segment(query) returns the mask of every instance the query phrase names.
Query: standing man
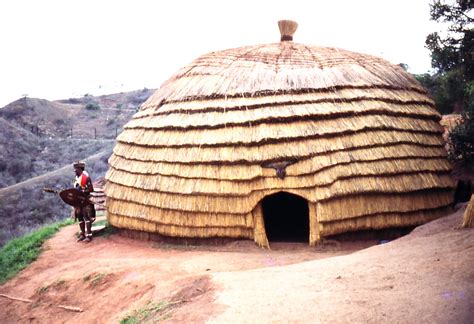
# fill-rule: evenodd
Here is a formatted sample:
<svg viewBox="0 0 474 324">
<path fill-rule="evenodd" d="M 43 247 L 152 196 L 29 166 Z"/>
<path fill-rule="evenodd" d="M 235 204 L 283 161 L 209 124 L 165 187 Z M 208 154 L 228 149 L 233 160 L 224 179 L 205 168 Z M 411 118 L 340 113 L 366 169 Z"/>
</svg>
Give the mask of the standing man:
<svg viewBox="0 0 474 324">
<path fill-rule="evenodd" d="M 87 197 L 87 201 L 80 207 L 75 207 L 75 216 L 79 221 L 80 230 L 81 232 L 78 238 L 78 242 L 84 241 L 85 242 L 90 242 L 92 239 L 92 222 L 95 221 L 95 210 L 93 204 L 88 201 L 89 196 L 94 190 L 91 179 L 88 173 L 84 171 L 85 167 L 85 162 L 80 161 L 73 164 L 76 176 L 74 184 L 74 188 L 78 190 L 83 193 L 83 195 Z"/>
</svg>

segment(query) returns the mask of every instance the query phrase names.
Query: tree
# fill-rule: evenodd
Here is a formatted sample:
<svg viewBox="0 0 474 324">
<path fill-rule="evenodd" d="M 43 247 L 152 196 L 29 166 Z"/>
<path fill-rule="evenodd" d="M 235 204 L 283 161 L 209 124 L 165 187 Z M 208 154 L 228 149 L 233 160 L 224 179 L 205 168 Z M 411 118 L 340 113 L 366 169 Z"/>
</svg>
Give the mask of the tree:
<svg viewBox="0 0 474 324">
<path fill-rule="evenodd" d="M 453 110 L 459 112 L 466 108 L 472 100 L 469 96 L 473 94 L 469 91 L 474 78 L 474 66 L 473 62 L 474 42 L 474 31 L 473 27 L 474 19 L 470 17 L 474 3 L 472 0 L 456 0 L 452 3 L 448 4 L 441 0 L 434 0 L 430 7 L 430 13 L 431 19 L 441 23 L 449 24 L 444 36 L 437 32 L 429 34 L 426 39 L 426 46 L 431 52 L 432 66 L 436 72 L 433 77 L 437 87 L 435 98 L 439 100 L 441 111 L 446 112 Z"/>
<path fill-rule="evenodd" d="M 449 153 L 451 160 L 459 161 L 468 166 L 474 166 L 474 102 L 471 101 L 466 108 L 462 113 L 462 122 L 450 132 L 449 137 L 451 148 Z M 474 84 L 472 81 L 468 90 L 471 100 L 474 98 Z"/>
<path fill-rule="evenodd" d="M 428 35 L 426 39 L 426 46 L 431 52 L 432 66 L 436 72 L 431 80 L 426 76 L 422 77 L 418 76 L 417 79 L 424 84 L 428 84 L 428 88 L 441 112 L 446 113 L 453 111 L 462 113 L 462 123 L 452 130 L 449 137 L 451 146 L 450 157 L 455 160 L 474 165 L 474 31 L 473 27 L 474 21 L 472 17 L 474 4 L 474 0 L 459 0 L 449 3 L 443 0 L 434 0 L 430 6 L 430 15 L 432 20 L 448 25 L 446 32 L 442 34 L 435 32 Z"/>
</svg>

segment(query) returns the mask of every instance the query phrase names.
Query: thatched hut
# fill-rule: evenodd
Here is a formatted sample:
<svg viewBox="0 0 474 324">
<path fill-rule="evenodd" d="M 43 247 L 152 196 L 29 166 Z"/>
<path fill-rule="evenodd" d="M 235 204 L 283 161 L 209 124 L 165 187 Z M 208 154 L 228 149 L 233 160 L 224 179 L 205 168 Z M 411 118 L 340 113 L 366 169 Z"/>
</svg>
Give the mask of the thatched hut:
<svg viewBox="0 0 474 324">
<path fill-rule="evenodd" d="M 352 231 L 411 226 L 421 224 L 443 215 L 451 205 L 453 184 L 444 146 L 440 116 L 422 86 L 400 67 L 379 58 L 339 49 L 298 44 L 291 40 L 297 24 L 286 21 L 279 23 L 282 33 L 281 42 L 213 52 L 200 57 L 179 71 L 161 86 L 142 106 L 118 137 L 107 175 L 106 193 L 109 223 L 116 227 L 180 238 L 210 238 L 221 237 L 254 239 L 260 246 L 269 247 L 268 239 L 289 233 L 302 236 L 313 246 L 322 237 Z"/>
</svg>

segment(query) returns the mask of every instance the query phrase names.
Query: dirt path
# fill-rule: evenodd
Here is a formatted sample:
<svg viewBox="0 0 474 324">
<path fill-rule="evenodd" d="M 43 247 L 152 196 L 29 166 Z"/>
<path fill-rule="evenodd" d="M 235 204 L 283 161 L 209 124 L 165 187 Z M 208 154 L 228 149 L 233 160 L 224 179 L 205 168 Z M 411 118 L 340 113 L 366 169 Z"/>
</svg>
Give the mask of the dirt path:
<svg viewBox="0 0 474 324">
<path fill-rule="evenodd" d="M 371 246 L 374 242 L 349 243 L 340 245 L 328 244 L 315 249 L 298 244 L 275 244 L 272 251 L 262 250 L 249 241 L 240 241 L 221 247 L 184 247 L 135 241 L 114 235 L 107 237 L 98 237 L 90 244 L 76 243 L 73 237 L 77 226 L 66 227 L 46 244 L 46 250 L 39 259 L 12 280 L 0 287 L 0 293 L 34 300 L 31 304 L 0 297 L 0 322 L 43 322 L 117 323 L 133 310 L 141 309 L 150 301 L 158 303 L 165 300 L 171 306 L 163 320 L 170 322 L 205 322 L 218 323 L 241 322 L 382 322 L 472 323 L 474 306 L 474 237 L 472 229 L 462 230 L 454 229 L 460 222 L 462 210 L 452 215 L 421 227 L 406 237 L 386 244 Z M 75 312 L 59 308 L 58 304 L 81 308 L 84 312 Z"/>
</svg>

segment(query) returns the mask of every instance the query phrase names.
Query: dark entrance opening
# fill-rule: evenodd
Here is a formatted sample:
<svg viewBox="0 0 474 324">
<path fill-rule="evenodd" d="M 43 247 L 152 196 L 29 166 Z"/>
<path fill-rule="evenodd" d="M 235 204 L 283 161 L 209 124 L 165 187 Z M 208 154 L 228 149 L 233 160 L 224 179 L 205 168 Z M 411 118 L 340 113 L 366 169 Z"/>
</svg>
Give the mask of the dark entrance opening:
<svg viewBox="0 0 474 324">
<path fill-rule="evenodd" d="M 308 203 L 304 198 L 284 192 L 281 192 L 265 197 L 262 202 L 263 215 L 267 237 L 269 241 L 292 242 L 309 242 L 309 216 Z"/>
</svg>

